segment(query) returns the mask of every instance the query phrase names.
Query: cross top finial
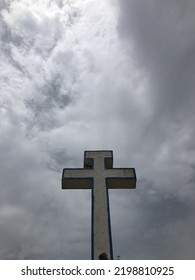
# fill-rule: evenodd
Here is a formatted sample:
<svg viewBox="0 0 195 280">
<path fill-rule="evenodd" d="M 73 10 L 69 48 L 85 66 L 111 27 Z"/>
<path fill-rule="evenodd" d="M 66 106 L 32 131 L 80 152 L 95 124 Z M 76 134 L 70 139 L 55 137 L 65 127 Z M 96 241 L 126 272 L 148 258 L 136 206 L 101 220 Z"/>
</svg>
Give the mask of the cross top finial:
<svg viewBox="0 0 195 280">
<path fill-rule="evenodd" d="M 103 161 L 104 167 L 109 169 L 113 167 L 113 151 L 109 150 L 102 150 L 100 151 L 85 151 L 84 154 L 84 168 L 93 168 L 94 166 L 94 160 L 98 159 L 102 159 Z"/>
</svg>

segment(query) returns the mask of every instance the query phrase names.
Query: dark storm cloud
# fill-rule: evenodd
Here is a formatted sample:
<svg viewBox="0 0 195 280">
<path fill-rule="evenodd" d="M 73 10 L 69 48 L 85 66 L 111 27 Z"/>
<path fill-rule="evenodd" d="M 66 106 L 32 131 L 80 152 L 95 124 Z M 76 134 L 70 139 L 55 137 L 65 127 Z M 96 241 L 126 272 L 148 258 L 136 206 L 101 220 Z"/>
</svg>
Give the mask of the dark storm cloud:
<svg viewBox="0 0 195 280">
<path fill-rule="evenodd" d="M 176 142 L 179 138 L 186 137 L 185 148 L 189 151 L 195 150 L 194 141 L 194 128 L 193 130 L 195 97 L 194 93 L 195 79 L 195 52 L 194 48 L 195 38 L 194 32 L 195 26 L 194 12 L 195 12 L 195 1 L 160 1 L 124 1 L 119 1 L 120 13 L 118 27 L 118 31 L 123 43 L 132 51 L 136 60 L 140 66 L 150 85 L 147 97 L 150 101 L 150 116 L 147 122 L 143 126 L 143 138 L 150 146 L 149 142 L 160 147 L 163 143 L 167 143 L 175 138 Z"/>
<path fill-rule="evenodd" d="M 118 27 L 118 31 L 123 45 L 128 53 L 134 56 L 143 74 L 149 82 L 149 90 L 146 94 L 150 104 L 150 113 L 149 118 L 144 120 L 141 124 L 142 129 L 139 148 L 142 154 L 141 158 L 147 162 L 147 157 L 142 156 L 147 154 L 152 166 L 151 173 L 147 180 L 143 166 L 137 192 L 140 197 L 140 205 L 136 203 L 138 221 L 131 223 L 132 231 L 133 243 L 129 241 L 128 246 L 124 244 L 122 248 L 128 248 L 132 258 L 174 258 L 193 258 L 195 225 L 193 216 L 195 212 L 194 203 L 194 172 L 190 165 L 194 163 L 194 153 L 195 149 L 194 140 L 195 130 L 193 124 L 195 120 L 194 110 L 195 102 L 194 88 L 195 82 L 195 52 L 194 48 L 195 38 L 195 21 L 194 17 L 195 7 L 194 1 L 127 1 L 118 1 L 120 9 Z M 186 176 L 182 176 L 182 169 Z M 151 182 L 147 183 L 150 176 Z M 152 194 L 152 189 L 157 195 Z M 141 224 L 137 229 L 137 223 Z M 124 249 L 127 255 L 128 249 Z M 138 248 L 135 244 L 139 244 Z"/>
<path fill-rule="evenodd" d="M 195 53 L 194 49 L 195 37 L 194 33 L 195 23 L 194 15 L 195 9 L 195 5 L 194 1 L 143 1 L 119 1 L 121 11 L 121 15 L 119 21 L 119 33 L 123 39 L 128 43 L 133 44 L 133 51 L 141 66 L 151 82 L 152 89 L 151 96 L 155 117 L 171 118 L 175 121 L 181 121 L 189 112 L 192 113 L 195 100 L 193 91 L 195 78 Z"/>
</svg>

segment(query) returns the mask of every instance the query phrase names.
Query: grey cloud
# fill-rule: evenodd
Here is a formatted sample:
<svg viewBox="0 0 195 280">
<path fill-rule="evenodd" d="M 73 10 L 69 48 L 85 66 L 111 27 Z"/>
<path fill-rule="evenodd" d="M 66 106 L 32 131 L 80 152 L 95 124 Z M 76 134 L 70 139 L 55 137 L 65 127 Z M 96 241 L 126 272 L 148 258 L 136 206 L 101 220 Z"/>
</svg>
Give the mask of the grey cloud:
<svg viewBox="0 0 195 280">
<path fill-rule="evenodd" d="M 194 201 L 190 203 L 189 200 L 182 200 L 178 192 L 170 195 L 162 190 L 157 190 L 152 182 L 139 181 L 139 189 L 128 194 L 128 203 L 125 204 L 125 213 L 116 212 L 116 210 L 112 204 L 117 201 L 113 194 L 111 196 L 111 202 L 114 248 L 117 255 L 121 255 L 123 259 L 174 259 L 193 258 L 193 250 L 190 249 L 190 243 L 193 249 L 195 229 L 195 224 L 193 223 L 194 211 Z M 118 208 L 122 208 L 122 203 Z M 118 198 L 120 195 L 120 191 L 117 196 Z M 188 240 L 185 239 L 188 235 Z"/>
<path fill-rule="evenodd" d="M 43 100 L 41 103 L 39 100 L 35 100 L 31 99 L 25 101 L 26 106 L 32 111 L 34 116 L 29 122 L 29 127 L 37 126 L 44 130 L 52 129 L 54 127 L 58 126 L 58 122 L 55 116 L 55 111 L 57 108 L 61 109 L 65 109 L 71 102 L 71 97 L 67 94 L 63 94 L 62 88 L 63 82 L 56 78 L 55 80 L 51 81 L 51 83 L 46 83 L 43 88 L 39 89 L 40 92 L 42 96 L 44 96 Z"/>
<path fill-rule="evenodd" d="M 149 87 L 145 93 L 146 99 L 149 100 L 150 108 L 150 113 L 146 119 L 141 123 L 141 136 L 139 146 L 142 151 L 147 146 L 149 151 L 153 153 L 157 156 L 159 150 L 164 146 L 170 147 L 170 153 L 175 153 L 177 148 L 181 148 L 185 146 L 188 152 L 194 150 L 194 131 L 193 127 L 194 117 L 194 107 L 195 101 L 194 96 L 195 66 L 194 35 L 195 21 L 193 16 L 195 8 L 194 1 L 170 1 L 124 1 L 119 2 L 120 14 L 118 25 L 118 31 L 123 45 L 129 53 L 133 53 L 134 58 L 149 83 Z M 181 140 L 185 137 L 186 134 L 186 141 Z"/>
<path fill-rule="evenodd" d="M 0 3 L 0 9 L 7 9 L 9 6 L 11 2 L 11 0 L 2 0 Z"/>
<path fill-rule="evenodd" d="M 129 247 L 123 244 L 127 255 L 132 253 L 132 258 L 170 258 L 193 258 L 193 248 L 189 245 L 194 243 L 194 233 L 195 225 L 193 221 L 194 211 L 194 172 L 190 163 L 194 163 L 194 106 L 195 102 L 194 95 L 195 66 L 194 55 L 194 35 L 195 21 L 193 16 L 195 8 L 194 1 L 149 1 L 118 1 L 120 11 L 118 25 L 118 31 L 124 50 L 132 60 L 132 55 L 144 77 L 148 80 L 149 86 L 144 93 L 150 105 L 150 114 L 140 122 L 140 132 L 137 138 L 137 149 L 134 161 L 141 172 L 140 177 L 138 194 L 144 206 L 136 204 L 136 208 L 141 209 L 138 215 L 142 217 L 139 222 L 143 225 L 137 228 L 135 222 L 130 226 L 135 227 L 135 236 L 132 236 L 136 244 L 142 244 L 141 251 L 129 241 Z M 151 185 L 157 192 L 158 199 L 154 202 L 150 199 L 146 204 L 148 196 L 144 189 L 151 189 Z M 146 180 L 142 190 L 142 179 Z M 151 163 L 152 169 L 145 167 Z M 150 177 L 150 184 L 146 183 Z M 177 234 L 182 231 L 182 236 Z"/>
<path fill-rule="evenodd" d="M 4 63 L 9 65 L 7 68 L 12 66 L 12 75 L 19 77 L 31 86 L 30 91 L 19 99 L 25 104 L 28 115 L 24 121 L 27 129 L 27 134 L 31 133 L 32 129 L 37 128 L 45 130 L 50 130 L 54 127 L 59 125 L 56 116 L 57 110 L 63 110 L 72 102 L 72 96 L 76 93 L 72 85 L 76 83 L 79 75 L 78 69 L 75 66 L 75 55 L 73 51 L 61 49 L 61 45 L 62 33 L 66 31 L 66 27 L 59 19 L 57 13 L 62 17 L 61 11 L 53 6 L 53 16 L 48 16 L 43 13 L 43 18 L 36 14 L 36 9 L 31 11 L 28 5 L 25 5 L 20 2 L 14 2 L 9 4 L 6 10 L 1 10 L 1 39 L 2 41 L 1 48 L 4 55 Z M 10 78 L 10 83 L 5 81 L 5 86 L 8 92 L 12 84 Z M 68 11 L 74 15 L 70 17 L 77 17 L 78 13 L 75 9 Z M 16 112 L 10 108 L 8 109 L 16 116 Z M 37 93 L 32 95 L 32 91 Z M 23 16 L 19 17 L 22 12 Z M 15 120 L 12 118 L 11 123 Z M 21 72 L 19 75 L 17 71 Z"/>
<path fill-rule="evenodd" d="M 1 166 L 1 180 L 0 199 L 1 203 L 0 212 L 1 258 L 6 259 L 62 259 L 67 258 L 72 254 L 69 250 L 69 244 L 73 242 L 72 249 L 76 251 L 77 244 L 82 239 L 87 242 L 86 238 L 90 239 L 89 234 L 79 236 L 77 229 L 85 220 L 89 218 L 84 214 L 83 210 L 89 213 L 89 209 L 85 209 L 84 204 L 86 197 L 81 194 L 80 198 L 83 198 L 83 202 L 79 200 L 70 193 L 67 195 L 64 193 L 60 200 L 58 196 L 61 192 L 60 185 L 60 171 L 56 172 L 48 172 L 47 165 L 43 165 L 44 158 L 39 158 L 34 155 L 39 153 L 38 146 L 34 145 L 30 142 L 24 146 L 22 144 L 22 138 L 20 138 L 21 146 L 17 145 L 17 151 L 8 145 L 3 154 L 1 148 L 1 158 L 5 160 L 9 160 L 9 167 L 5 164 Z M 72 217 L 71 212 L 73 213 L 75 202 L 81 210 L 78 217 Z M 85 246 L 80 243 L 81 251 L 86 252 L 86 258 L 89 258 L 90 254 Z M 18 137 L 15 138 L 12 144 L 18 143 Z M 81 231 L 85 233 L 87 227 Z M 49 179 L 50 183 L 44 184 Z M 48 246 L 48 242 L 54 245 Z M 59 243 L 53 242 L 58 239 Z M 66 157 L 63 162 L 67 162 Z M 6 189 L 1 187 L 6 185 Z M 70 231 L 71 227 L 74 232 Z M 54 176 L 57 179 L 53 180 Z M 8 154 L 8 147 L 10 151 Z"/>
<path fill-rule="evenodd" d="M 128 43 L 128 37 L 133 43 L 133 47 L 136 58 L 144 69 L 152 84 L 152 90 L 151 97 L 153 104 L 153 108 L 156 117 L 168 115 L 172 118 L 181 118 L 180 115 L 183 111 L 192 111 L 195 102 L 193 93 L 194 81 L 194 69 L 195 65 L 194 56 L 194 33 L 195 21 L 193 16 L 195 8 L 194 1 L 187 1 L 184 3 L 181 1 L 150 1 L 120 1 L 121 15 L 119 22 L 119 33 Z"/>
</svg>

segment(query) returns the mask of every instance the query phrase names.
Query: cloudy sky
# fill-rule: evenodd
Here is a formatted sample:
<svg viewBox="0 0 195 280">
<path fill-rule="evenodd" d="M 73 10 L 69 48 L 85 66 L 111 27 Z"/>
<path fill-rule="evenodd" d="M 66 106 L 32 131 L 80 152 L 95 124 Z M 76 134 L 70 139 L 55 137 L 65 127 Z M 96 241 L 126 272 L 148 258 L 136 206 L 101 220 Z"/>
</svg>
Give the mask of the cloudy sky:
<svg viewBox="0 0 195 280">
<path fill-rule="evenodd" d="M 114 150 L 114 167 L 135 167 L 138 179 L 136 190 L 120 190 L 110 191 L 110 202 L 114 256 L 121 255 L 122 259 L 195 259 L 195 251 L 195 116 L 195 0 L 106 0 L 102 1 L 88 0 L 0 0 L 0 252 L 0 259 L 90 259 L 91 212 L 90 190 L 65 191 L 61 189 L 61 179 L 62 169 L 66 167 L 83 167 L 84 150 Z"/>
</svg>

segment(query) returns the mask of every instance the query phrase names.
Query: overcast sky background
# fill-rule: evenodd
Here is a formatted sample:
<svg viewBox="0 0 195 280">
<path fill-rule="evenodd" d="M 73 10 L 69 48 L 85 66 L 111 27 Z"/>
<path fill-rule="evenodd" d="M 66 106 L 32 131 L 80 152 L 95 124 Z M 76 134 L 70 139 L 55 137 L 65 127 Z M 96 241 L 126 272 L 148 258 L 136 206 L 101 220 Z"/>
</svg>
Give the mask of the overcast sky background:
<svg viewBox="0 0 195 280">
<path fill-rule="evenodd" d="M 110 201 L 114 256 L 121 255 L 122 259 L 195 259 L 195 84 L 195 0 L 189 0 L 106 0 L 102 1 L 88 0 L 16 0 L 0 0 L 0 259 L 90 259 L 91 218 L 90 191 L 69 191 L 61 190 L 61 179 L 62 169 L 66 167 L 83 167 L 84 150 L 113 149 L 114 157 L 114 167 L 135 167 L 138 179 L 136 190 L 120 190 L 110 191 Z"/>
</svg>

